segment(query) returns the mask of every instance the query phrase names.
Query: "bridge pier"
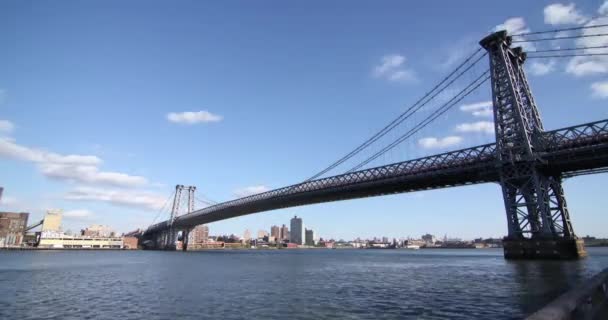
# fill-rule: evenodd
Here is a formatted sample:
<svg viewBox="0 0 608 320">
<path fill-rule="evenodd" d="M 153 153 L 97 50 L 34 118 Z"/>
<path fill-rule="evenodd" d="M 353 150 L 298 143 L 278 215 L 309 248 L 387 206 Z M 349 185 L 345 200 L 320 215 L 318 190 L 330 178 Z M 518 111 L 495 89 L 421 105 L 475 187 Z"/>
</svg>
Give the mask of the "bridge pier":
<svg viewBox="0 0 608 320">
<path fill-rule="evenodd" d="M 187 249 L 189 242 L 189 237 L 190 231 L 193 229 L 189 228 L 184 228 L 182 231 L 182 251 L 187 251 Z"/>
<path fill-rule="evenodd" d="M 584 245 L 583 239 L 565 238 L 528 239 L 530 238 L 518 239 L 511 239 L 507 237 L 503 241 L 504 259 L 537 259 L 541 260 L 544 259 L 563 260 L 584 258 L 587 254 Z"/>
</svg>

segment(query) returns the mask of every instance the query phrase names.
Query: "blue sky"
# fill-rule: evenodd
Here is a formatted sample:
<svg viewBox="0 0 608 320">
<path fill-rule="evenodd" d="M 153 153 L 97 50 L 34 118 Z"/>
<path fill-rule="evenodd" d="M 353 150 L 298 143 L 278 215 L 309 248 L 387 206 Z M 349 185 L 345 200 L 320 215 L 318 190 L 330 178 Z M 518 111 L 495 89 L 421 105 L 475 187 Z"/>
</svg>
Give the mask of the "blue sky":
<svg viewBox="0 0 608 320">
<path fill-rule="evenodd" d="M 450 1 L 405 2 L 327 1 L 288 2 L 282 1 L 102 1 L 0 1 L 0 36 L 4 43 L 0 55 L 0 185 L 6 189 L 0 210 L 30 211 L 34 221 L 48 208 L 62 208 L 66 213 L 64 229 L 78 230 L 92 223 L 107 224 L 123 232 L 150 224 L 176 184 L 197 185 L 199 195 L 218 201 L 302 181 L 348 152 L 411 105 L 473 50 L 482 37 L 499 27 L 515 33 L 569 27 L 607 21 L 608 4 L 598 0 L 576 3 L 548 1 L 470 1 L 465 5 Z M 342 238 L 385 236 L 418 236 L 427 232 L 468 238 L 505 235 L 506 221 L 499 186 L 490 184 L 315 205 L 267 212 L 210 224 L 211 233 L 244 233 L 288 222 L 295 213 L 320 236 Z M 527 66 L 530 83 L 547 129 L 608 118 L 608 61 L 602 57 L 528 61 Z M 490 99 L 490 89 L 485 85 L 432 125 L 372 164 L 388 163 L 492 141 L 483 104 Z M 564 185 L 576 233 L 608 237 L 606 174 L 568 179 Z M 527 50 L 556 46 L 567 47 L 607 43 L 606 37 L 589 41 L 540 44 Z M 433 109 L 431 105 L 381 142 L 389 142 Z M 451 90 L 459 89 L 475 78 L 467 76 Z M 381 144 L 362 153 L 360 160 L 382 148 Z M 481 71 L 488 66 L 485 59 L 473 71 Z"/>
</svg>

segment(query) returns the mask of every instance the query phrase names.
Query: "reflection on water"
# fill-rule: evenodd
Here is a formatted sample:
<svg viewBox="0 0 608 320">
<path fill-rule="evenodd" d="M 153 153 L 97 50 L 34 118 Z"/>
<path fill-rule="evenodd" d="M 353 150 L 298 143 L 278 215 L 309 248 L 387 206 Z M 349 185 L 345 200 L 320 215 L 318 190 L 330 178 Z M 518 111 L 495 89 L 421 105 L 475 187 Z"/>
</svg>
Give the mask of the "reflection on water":
<svg viewBox="0 0 608 320">
<path fill-rule="evenodd" d="M 578 260 L 576 261 L 508 261 L 506 265 L 513 269 L 513 279 L 520 288 L 521 295 L 519 295 L 522 312 L 526 314 L 536 311 L 538 307 L 548 303 L 563 292 L 565 288 L 571 288 L 590 276 L 585 267 L 588 261 L 584 260 Z"/>
<path fill-rule="evenodd" d="M 590 258 L 578 261 L 504 261 L 501 250 L 307 250 L 179 252 L 73 251 L 0 252 L 0 318 L 31 319 L 240 319 L 250 318 L 331 319 L 337 318 L 360 319 L 401 319 L 405 318 L 444 319 L 517 319 L 534 311 L 572 286 L 608 266 L 608 248 L 588 248 Z"/>
</svg>

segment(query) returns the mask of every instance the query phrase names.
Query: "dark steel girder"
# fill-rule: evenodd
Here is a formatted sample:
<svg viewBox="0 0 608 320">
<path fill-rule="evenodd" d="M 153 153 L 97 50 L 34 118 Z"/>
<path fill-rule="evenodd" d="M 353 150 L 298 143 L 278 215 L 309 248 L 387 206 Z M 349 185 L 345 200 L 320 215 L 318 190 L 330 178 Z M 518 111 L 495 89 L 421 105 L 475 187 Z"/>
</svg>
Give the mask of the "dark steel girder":
<svg viewBox="0 0 608 320">
<path fill-rule="evenodd" d="M 184 228 L 259 212 L 303 205 L 426 190 L 500 181 L 495 144 L 488 144 L 441 154 L 306 182 L 214 205 L 176 218 L 173 225 L 176 228 Z M 563 175 L 570 176 L 587 171 L 600 172 L 602 168 L 608 168 L 608 119 L 543 133 L 544 149 L 538 150 L 541 161 L 537 166 L 539 170 L 558 176 Z M 169 223 L 166 221 L 149 227 L 144 234 L 149 235 L 169 228 Z"/>
</svg>

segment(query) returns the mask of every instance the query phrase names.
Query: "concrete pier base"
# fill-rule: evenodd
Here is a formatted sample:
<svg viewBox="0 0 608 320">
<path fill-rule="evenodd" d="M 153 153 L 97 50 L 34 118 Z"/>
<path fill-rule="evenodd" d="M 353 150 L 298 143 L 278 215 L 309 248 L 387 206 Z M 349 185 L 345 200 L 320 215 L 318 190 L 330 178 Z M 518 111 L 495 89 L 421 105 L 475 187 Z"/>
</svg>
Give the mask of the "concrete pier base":
<svg viewBox="0 0 608 320">
<path fill-rule="evenodd" d="M 570 238 L 570 239 L 559 238 L 547 239 L 513 239 L 503 238 L 504 255 L 505 259 L 551 259 L 556 260 L 579 259 L 587 256 L 584 245 L 584 241 L 581 239 Z"/>
</svg>

